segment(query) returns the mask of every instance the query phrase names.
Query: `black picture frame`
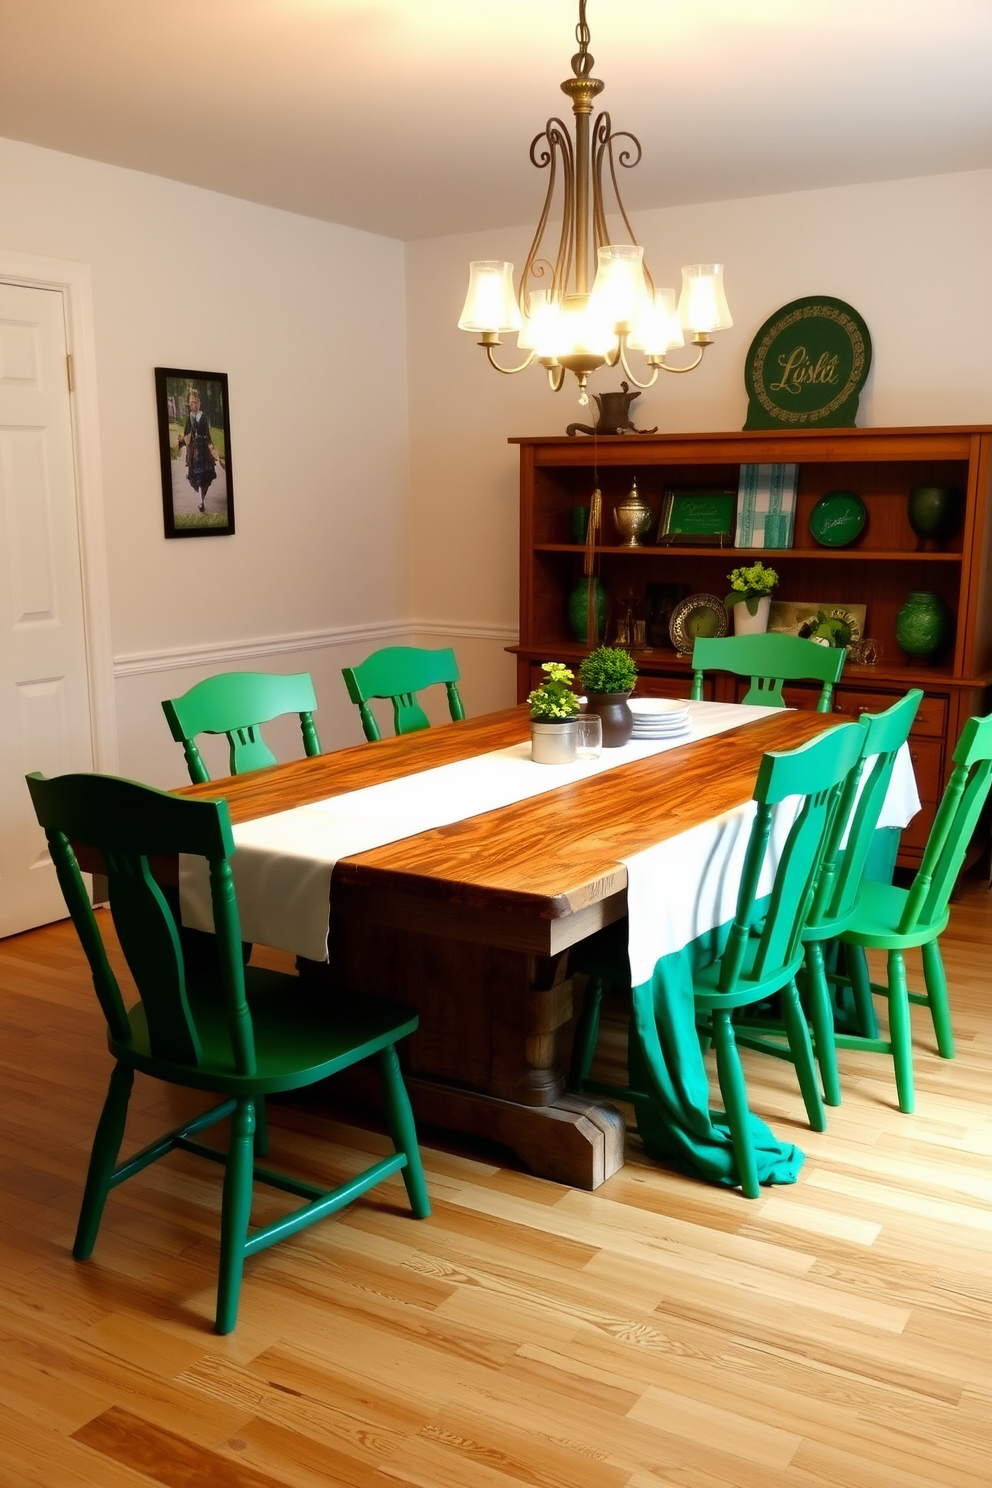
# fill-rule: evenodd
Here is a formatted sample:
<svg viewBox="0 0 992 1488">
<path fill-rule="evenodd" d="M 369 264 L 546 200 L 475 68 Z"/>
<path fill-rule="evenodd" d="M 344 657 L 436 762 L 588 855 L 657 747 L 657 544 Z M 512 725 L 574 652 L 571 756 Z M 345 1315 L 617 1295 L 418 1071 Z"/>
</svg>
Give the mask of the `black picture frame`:
<svg viewBox="0 0 992 1488">
<path fill-rule="evenodd" d="M 155 367 L 156 400 L 158 420 L 165 538 L 227 536 L 235 533 L 228 380 L 226 373 Z"/>
</svg>

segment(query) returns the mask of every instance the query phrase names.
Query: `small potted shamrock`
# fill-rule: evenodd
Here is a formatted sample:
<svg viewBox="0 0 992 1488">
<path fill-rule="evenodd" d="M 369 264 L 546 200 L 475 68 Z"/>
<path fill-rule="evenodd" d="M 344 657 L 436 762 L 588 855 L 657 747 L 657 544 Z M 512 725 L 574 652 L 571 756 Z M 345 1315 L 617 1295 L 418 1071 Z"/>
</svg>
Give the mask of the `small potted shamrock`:
<svg viewBox="0 0 992 1488">
<path fill-rule="evenodd" d="M 628 652 L 620 647 L 599 646 L 580 663 L 580 682 L 588 697 L 587 710 L 598 714 L 602 721 L 603 748 L 621 747 L 629 741 L 633 728 L 633 716 L 626 702 L 636 683 L 637 668 Z"/>
<path fill-rule="evenodd" d="M 733 612 L 735 634 L 763 633 L 767 631 L 772 590 L 777 586 L 779 579 L 775 570 L 757 561 L 749 566 L 736 568 L 727 577 L 732 589 L 723 602 Z"/>
<path fill-rule="evenodd" d="M 548 662 L 541 665 L 546 678 L 528 694 L 531 724 L 532 758 L 536 763 L 561 764 L 574 762 L 576 755 L 576 736 L 575 721 L 579 712 L 579 701 L 571 686 L 574 676 L 573 672 L 562 663 Z"/>
</svg>

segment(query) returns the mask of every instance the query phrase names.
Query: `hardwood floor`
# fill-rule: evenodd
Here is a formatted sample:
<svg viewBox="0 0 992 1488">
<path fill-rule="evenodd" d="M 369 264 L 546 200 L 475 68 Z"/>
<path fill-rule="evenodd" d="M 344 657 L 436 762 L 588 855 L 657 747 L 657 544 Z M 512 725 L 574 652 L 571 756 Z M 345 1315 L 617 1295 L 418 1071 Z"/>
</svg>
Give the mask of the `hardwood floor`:
<svg viewBox="0 0 992 1488">
<path fill-rule="evenodd" d="M 845 1099 L 823 1136 L 808 1132 L 790 1065 L 745 1054 L 753 1107 L 808 1154 L 797 1186 L 767 1190 L 756 1203 L 670 1173 L 642 1159 L 629 1138 L 627 1166 L 593 1194 L 568 1190 L 484 1160 L 423 1145 L 435 1213 L 421 1224 L 408 1216 L 399 1179 L 377 1188 L 347 1211 L 248 1262 L 238 1331 L 222 1340 L 211 1333 L 218 1240 L 219 1170 L 177 1153 L 112 1193 L 92 1262 L 76 1265 L 69 1254 L 90 1142 L 110 1067 L 98 1009 L 69 923 L 0 942 L 0 1486 L 125 1488 L 157 1482 L 170 1488 L 383 1487 L 392 1481 L 440 1488 L 717 1488 L 986 1488 L 989 1481 L 992 1066 L 992 897 L 974 881 L 954 908 L 945 948 L 959 1054 L 939 1061 L 925 1010 L 914 1009 L 919 1114 L 900 1116 L 887 1057 L 841 1053 Z M 386 1141 L 304 1104 L 271 1109 L 273 1162 L 330 1181 L 356 1169 Z M 197 1104 L 138 1079 L 125 1149 L 147 1140 Z M 263 1190 L 256 1218 L 279 1210 Z"/>
</svg>

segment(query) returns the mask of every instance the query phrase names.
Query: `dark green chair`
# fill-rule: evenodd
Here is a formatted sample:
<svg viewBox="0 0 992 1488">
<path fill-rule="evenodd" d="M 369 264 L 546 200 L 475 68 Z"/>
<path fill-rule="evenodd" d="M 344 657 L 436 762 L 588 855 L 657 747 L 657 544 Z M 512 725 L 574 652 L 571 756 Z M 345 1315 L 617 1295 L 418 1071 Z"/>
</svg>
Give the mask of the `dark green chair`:
<svg viewBox="0 0 992 1488">
<path fill-rule="evenodd" d="M 861 752 L 844 785 L 828 839 L 818 883 L 805 930 L 806 998 L 826 1105 L 839 1106 L 841 1095 L 836 1053 L 837 1040 L 825 952 L 855 922 L 862 893 L 870 889 L 863 875 L 898 753 L 907 740 L 924 693 L 914 688 L 888 710 L 876 715 L 863 714 L 858 722 L 863 732 Z M 758 1050 L 787 1060 L 792 1058 L 780 1022 L 754 1023 L 747 1019 L 734 1021 L 737 1046 Z M 855 990 L 855 1008 L 860 1028 L 867 1030 L 876 1026 L 870 997 L 859 996 Z"/>
<path fill-rule="evenodd" d="M 826 1125 L 807 1024 L 801 1010 L 795 978 L 803 963 L 803 934 L 842 787 L 860 755 L 864 731 L 854 723 L 835 728 L 795 751 L 765 754 L 759 769 L 753 797 L 757 805 L 742 872 L 735 916 L 722 954 L 709 965 L 693 972 L 693 994 L 702 1035 L 715 1045 L 717 1069 L 740 1185 L 747 1198 L 758 1197 L 759 1188 L 745 1083 L 736 1046 L 732 1018 L 736 1011 L 780 992 L 786 1036 L 811 1127 L 822 1132 Z M 570 1085 L 574 1091 L 611 1095 L 637 1104 L 654 1099 L 651 1091 L 610 1086 L 588 1078 L 599 1030 L 601 1000 L 607 983 L 631 990 L 624 921 L 576 947 L 571 968 L 590 977 L 574 1040 Z M 767 905 L 756 905 L 756 893 L 769 842 L 773 807 L 790 795 L 804 798 L 781 855 Z M 642 1047 L 641 1055 L 650 1067 L 650 1054 Z M 663 1072 L 659 1071 L 658 1086 L 664 1087 Z"/>
<path fill-rule="evenodd" d="M 703 700 L 704 674 L 706 670 L 721 670 L 750 678 L 750 688 L 743 700 L 743 704 L 785 707 L 782 691 L 783 682 L 808 680 L 821 682 L 822 687 L 815 711 L 827 713 L 831 712 L 833 688 L 840 679 L 846 658 L 846 649 L 825 647 L 807 639 L 772 633 L 716 638 L 697 638 L 692 654 L 693 680 L 690 697 L 695 701 Z"/>
<path fill-rule="evenodd" d="M 394 733 L 400 735 L 430 728 L 429 720 L 418 703 L 416 693 L 429 686 L 443 683 L 446 689 L 451 721 L 461 721 L 465 716 L 457 686 L 460 674 L 453 650 L 449 648 L 434 650 L 404 647 L 389 647 L 375 652 L 355 668 L 344 668 L 342 673 L 351 699 L 359 708 L 363 730 L 368 741 L 379 741 L 381 733 L 369 706 L 370 698 L 388 698 L 393 703 Z"/>
<path fill-rule="evenodd" d="M 839 1033 L 835 1037 L 838 1047 L 889 1053 L 893 1056 L 899 1108 L 906 1114 L 915 1110 L 910 1003 L 929 1007 L 940 1056 L 949 1060 L 955 1053 L 945 974 L 938 941 L 949 920 L 949 899 L 992 784 L 992 714 L 967 720 L 953 756 L 955 766 L 940 803 L 919 869 L 910 888 L 865 881 L 853 919 L 838 937 L 847 948 L 851 985 L 858 1006 L 870 1009 L 873 994 L 888 999 L 889 1039 Z M 903 953 L 917 946 L 921 952 L 926 993 L 909 993 Z M 867 947 L 887 952 L 887 984 L 871 983 L 865 953 Z"/>
<path fill-rule="evenodd" d="M 226 734 L 230 748 L 230 775 L 237 775 L 278 763 L 260 735 L 260 725 L 288 713 L 299 712 L 305 755 L 317 756 L 321 751 L 312 716 L 317 706 L 310 674 L 278 675 L 250 672 L 231 672 L 206 679 L 178 698 L 161 702 L 174 738 L 182 744 L 190 776 L 194 783 L 208 782 L 210 778 L 194 740 L 200 734 Z"/>
<path fill-rule="evenodd" d="M 244 966 L 230 858 L 234 848 L 226 802 L 184 800 L 125 780 L 93 775 L 71 775 L 49 780 L 35 773 L 27 779 L 39 822 L 44 828 L 66 902 L 89 962 L 115 1064 L 93 1147 L 73 1251 L 79 1261 L 91 1255 L 109 1190 L 176 1148 L 225 1165 L 216 1330 L 226 1334 L 235 1326 L 244 1259 L 322 1218 L 400 1170 L 414 1214 L 423 1219 L 430 1211 L 412 1113 L 396 1055 L 395 1042 L 416 1030 L 417 1016 L 408 1008 L 377 999 L 337 995 L 287 974 Z M 266 1150 L 259 1104 L 266 1094 L 305 1088 L 369 1057 L 376 1060 L 384 1087 L 387 1119 L 396 1151 L 330 1192 L 253 1164 L 255 1151 Z M 149 869 L 149 858 L 184 853 L 209 860 L 216 949 L 213 969 L 185 964 L 173 911 Z M 169 1083 L 215 1093 L 222 1102 L 117 1164 L 135 1070 Z M 97 848 L 106 867 L 114 926 L 140 999 L 127 1011 L 69 842 Z M 249 1232 L 253 1178 L 307 1201 L 285 1217 Z M 232 1135 L 227 1153 L 196 1140 L 205 1129 L 229 1116 Z"/>
</svg>

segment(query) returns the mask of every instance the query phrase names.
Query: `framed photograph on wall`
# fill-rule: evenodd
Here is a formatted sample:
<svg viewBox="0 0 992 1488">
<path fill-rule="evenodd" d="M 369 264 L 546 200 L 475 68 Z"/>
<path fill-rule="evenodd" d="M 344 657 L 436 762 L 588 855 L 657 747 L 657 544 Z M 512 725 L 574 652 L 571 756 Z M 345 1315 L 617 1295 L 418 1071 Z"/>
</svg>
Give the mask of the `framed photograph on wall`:
<svg viewBox="0 0 992 1488">
<path fill-rule="evenodd" d="M 199 537 L 234 534 L 235 528 L 229 416 L 228 378 L 225 373 L 155 368 L 165 536 L 169 538 Z"/>
</svg>

